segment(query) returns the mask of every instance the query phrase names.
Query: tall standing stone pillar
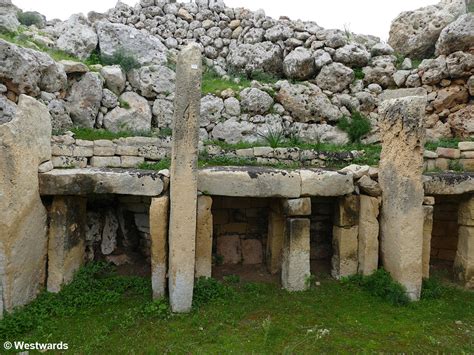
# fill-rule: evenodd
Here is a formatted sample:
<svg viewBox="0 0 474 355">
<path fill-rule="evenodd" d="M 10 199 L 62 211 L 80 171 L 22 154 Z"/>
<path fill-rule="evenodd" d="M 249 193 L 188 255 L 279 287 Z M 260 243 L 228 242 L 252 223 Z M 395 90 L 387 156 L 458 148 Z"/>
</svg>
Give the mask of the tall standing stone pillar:
<svg viewBox="0 0 474 355">
<path fill-rule="evenodd" d="M 474 289 L 474 196 L 469 199 L 461 203 L 459 207 L 458 214 L 459 233 L 458 234 L 458 243 L 456 255 L 454 263 L 454 270 L 455 274 L 464 284 L 466 288 Z"/>
<path fill-rule="evenodd" d="M 428 201 L 431 199 L 425 198 L 425 204 L 423 207 L 424 218 L 423 229 L 423 236 L 422 259 L 422 278 L 429 278 L 430 268 L 431 247 L 431 243 L 433 224 L 433 220 L 434 206 L 433 208 L 434 198 L 433 201 Z M 427 202 L 431 203 L 428 206 Z"/>
<path fill-rule="evenodd" d="M 173 312 L 186 312 L 191 311 L 194 281 L 196 227 L 197 193 L 197 169 L 201 88 L 202 63 L 200 47 L 196 44 L 190 44 L 181 50 L 178 56 L 174 113 L 172 153 L 172 158 L 170 172 L 170 214 L 169 237 L 169 283 L 170 303 Z"/>
<path fill-rule="evenodd" d="M 55 196 L 49 213 L 50 219 L 48 246 L 48 267 L 47 290 L 50 292 L 59 292 L 62 286 L 71 282 L 75 273 L 85 263 L 85 249 L 86 217 L 86 206 L 87 202 L 86 198 L 78 196 Z"/>
<path fill-rule="evenodd" d="M 383 101 L 379 108 L 382 118 L 380 123 L 382 143 L 382 149 L 379 170 L 379 181 L 382 191 L 383 203 L 381 217 L 381 245 L 383 266 L 390 273 L 393 278 L 404 286 L 410 299 L 416 300 L 420 297 L 422 278 L 422 253 L 424 216 L 422 207 L 424 194 L 422 178 L 423 164 L 424 117 L 426 102 L 426 96 L 411 96 L 399 97 Z"/>
<path fill-rule="evenodd" d="M 153 299 L 158 299 L 165 296 L 166 285 L 168 244 L 168 231 L 169 209 L 169 195 L 164 195 L 156 198 L 152 198 L 151 202 L 149 215 L 150 221 L 151 255 L 151 275 L 152 283 Z"/>
<path fill-rule="evenodd" d="M 206 277 L 208 278 L 212 276 L 212 245 L 213 229 L 212 202 L 212 198 L 209 196 L 202 195 L 198 197 L 197 208 L 196 253 L 195 276 L 197 278 L 202 277 Z"/>
<path fill-rule="evenodd" d="M 363 275 L 369 275 L 376 271 L 378 267 L 379 253 L 379 224 L 378 220 L 380 203 L 378 198 L 364 195 L 360 195 L 359 229 L 358 234 L 358 272 Z"/>
<path fill-rule="evenodd" d="M 282 253 L 284 238 L 284 234 L 286 219 L 282 211 L 282 207 L 278 200 L 270 204 L 268 220 L 268 233 L 266 247 L 266 262 L 268 271 L 272 274 L 277 274 L 281 269 Z"/>
<path fill-rule="evenodd" d="M 331 262 L 332 266 L 331 275 L 337 279 L 356 274 L 358 267 L 358 249 L 359 197 L 355 195 L 348 195 L 339 198 L 336 208 L 334 219 L 333 234 L 333 254 Z"/>
</svg>

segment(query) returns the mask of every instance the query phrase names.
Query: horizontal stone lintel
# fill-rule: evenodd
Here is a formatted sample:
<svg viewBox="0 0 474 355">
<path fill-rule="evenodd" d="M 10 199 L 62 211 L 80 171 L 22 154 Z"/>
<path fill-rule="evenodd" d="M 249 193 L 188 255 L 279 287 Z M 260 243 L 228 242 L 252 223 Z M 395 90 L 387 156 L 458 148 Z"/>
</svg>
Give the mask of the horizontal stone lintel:
<svg viewBox="0 0 474 355">
<path fill-rule="evenodd" d="M 459 195 L 463 194 L 474 193 L 474 173 L 470 173 L 466 172 L 462 173 L 446 172 L 440 173 L 428 174 L 424 176 L 424 187 L 425 195 Z"/>
<path fill-rule="evenodd" d="M 167 184 L 164 177 L 157 172 L 132 169 L 89 168 L 81 169 L 55 169 L 48 172 L 39 174 L 40 195 L 72 195 L 105 194 L 133 195 L 142 196 L 157 196 L 161 194 L 166 187 Z"/>
</svg>

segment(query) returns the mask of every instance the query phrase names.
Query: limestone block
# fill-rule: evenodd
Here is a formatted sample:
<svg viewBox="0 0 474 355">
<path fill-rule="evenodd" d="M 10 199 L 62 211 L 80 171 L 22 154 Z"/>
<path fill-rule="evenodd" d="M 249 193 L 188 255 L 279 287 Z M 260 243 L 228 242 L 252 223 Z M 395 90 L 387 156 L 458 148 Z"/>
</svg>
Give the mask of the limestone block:
<svg viewBox="0 0 474 355">
<path fill-rule="evenodd" d="M 262 263 L 262 244 L 260 240 L 256 239 L 244 239 L 241 241 L 242 251 L 242 263 L 245 265 L 253 265 Z"/>
<path fill-rule="evenodd" d="M 132 156 L 121 156 L 120 159 L 121 163 L 120 164 L 122 168 L 135 168 L 145 161 L 146 160 L 142 157 Z"/>
<path fill-rule="evenodd" d="M 311 215 L 311 200 L 308 196 L 307 198 L 291 199 L 286 199 L 282 201 L 283 209 L 283 213 L 287 216 L 306 216 Z"/>
<path fill-rule="evenodd" d="M 47 290 L 50 292 L 59 292 L 62 286 L 72 281 L 74 274 L 85 262 L 86 215 L 86 198 L 81 197 L 55 196 L 49 214 L 50 223 L 49 227 L 48 248 L 48 267 Z"/>
<path fill-rule="evenodd" d="M 242 251 L 240 237 L 239 235 L 224 235 L 217 238 L 217 255 L 222 258 L 222 264 L 237 264 L 241 263 L 242 259 Z"/>
<path fill-rule="evenodd" d="M 470 198 L 461 202 L 459 205 L 458 214 L 458 223 L 459 225 L 470 226 L 474 226 L 474 198 Z"/>
<path fill-rule="evenodd" d="M 311 170 L 300 170 L 301 180 L 301 196 L 340 196 L 352 193 L 354 190 L 353 178 L 351 174 L 344 174 L 336 172 L 313 169 Z"/>
<path fill-rule="evenodd" d="M 20 95 L 16 113 L 11 121 L 0 125 L 0 196 L 0 298 L 3 305 L 0 309 L 0 319 L 4 311 L 12 311 L 14 307 L 25 305 L 36 297 L 45 281 L 47 246 L 47 216 L 46 211 L 41 201 L 38 189 L 38 168 L 40 164 L 51 159 L 51 118 L 47 108 L 43 104 L 28 96 Z"/>
<path fill-rule="evenodd" d="M 149 211 L 150 225 L 151 253 L 151 266 L 153 298 L 156 299 L 161 298 L 165 296 L 167 270 L 168 242 L 168 228 L 169 206 L 169 197 L 165 195 L 157 198 L 152 198 Z"/>
<path fill-rule="evenodd" d="M 74 146 L 73 149 L 72 156 L 77 157 L 92 157 L 94 153 L 94 151 L 93 147 L 78 146 Z"/>
<path fill-rule="evenodd" d="M 457 195 L 474 192 L 474 176 L 470 173 L 453 173 L 448 172 L 429 176 L 424 176 L 424 182 L 423 180 L 425 194 L 434 195 Z"/>
<path fill-rule="evenodd" d="M 181 50 L 178 56 L 176 79 L 176 93 L 174 107 L 173 134 L 172 152 L 170 174 L 170 189 L 169 264 L 169 289 L 171 309 L 175 312 L 187 312 L 191 310 L 192 303 L 195 269 L 195 254 L 197 206 L 197 185 L 198 175 L 197 170 L 199 131 L 199 119 L 201 95 L 201 83 L 202 63 L 200 47 L 196 44 L 190 44 Z"/>
<path fill-rule="evenodd" d="M 465 287 L 470 289 L 474 289 L 474 227 L 470 226 L 460 226 L 458 234 L 458 245 L 455 259 L 454 264 L 454 271 L 456 276 L 464 283 Z"/>
<path fill-rule="evenodd" d="M 430 266 L 431 247 L 431 243 L 433 224 L 433 213 L 434 207 L 425 205 L 423 208 L 424 215 L 423 234 L 423 245 L 422 264 L 422 268 L 423 278 L 429 278 Z"/>
<path fill-rule="evenodd" d="M 473 172 L 474 170 L 474 159 L 460 159 L 460 163 L 463 168 L 464 171 Z"/>
<path fill-rule="evenodd" d="M 43 163 L 38 167 L 38 173 L 44 173 L 53 170 L 54 168 L 52 161 L 48 161 Z"/>
<path fill-rule="evenodd" d="M 121 166 L 121 158 L 117 156 L 95 156 L 90 159 L 90 164 L 92 167 L 101 168 L 112 167 L 116 168 Z"/>
<path fill-rule="evenodd" d="M 212 248 L 213 226 L 213 218 L 211 209 L 212 207 L 212 198 L 209 196 L 202 195 L 198 197 L 197 208 L 196 240 L 196 253 L 195 276 L 196 278 L 203 277 L 212 277 Z"/>
<path fill-rule="evenodd" d="M 450 159 L 444 158 L 437 158 L 435 161 L 435 168 L 444 171 L 449 170 Z"/>
<path fill-rule="evenodd" d="M 474 151 L 474 142 L 470 141 L 465 141 L 467 142 L 459 142 L 458 145 L 459 150 L 464 151 Z"/>
<path fill-rule="evenodd" d="M 138 156 L 138 147 L 136 146 L 121 145 L 117 145 L 116 153 L 117 155 L 126 156 Z"/>
<path fill-rule="evenodd" d="M 98 146 L 94 145 L 93 151 L 93 155 L 100 156 L 114 156 L 116 153 L 116 147 L 112 145 L 113 146 Z"/>
<path fill-rule="evenodd" d="M 422 175 L 423 167 L 423 151 L 424 129 L 423 125 L 426 103 L 426 96 L 407 96 L 383 101 L 379 108 L 382 117 L 380 123 L 382 143 L 382 149 L 379 167 L 379 183 L 382 189 L 383 203 L 381 217 L 381 240 L 382 262 L 385 268 L 394 279 L 406 287 L 407 295 L 413 300 L 419 299 L 421 290 L 422 276 L 423 216 L 423 209 L 422 205 L 424 196 Z"/>
<path fill-rule="evenodd" d="M 53 165 L 54 168 L 85 168 L 87 165 L 87 158 L 85 157 L 80 157 L 58 156 L 53 156 L 51 161 Z"/>
<path fill-rule="evenodd" d="M 286 219 L 283 214 L 281 210 L 280 204 L 275 202 L 271 204 L 271 208 L 269 212 L 268 223 L 268 234 L 266 248 L 266 255 L 267 269 L 271 274 L 275 274 L 279 272 L 281 268 L 282 253 L 284 238 L 284 234 Z"/>
<path fill-rule="evenodd" d="M 310 274 L 310 220 L 306 218 L 290 218 L 286 220 L 283 251 L 282 264 L 282 284 L 283 288 L 289 291 L 303 291 L 310 287 L 307 281 Z"/>
<path fill-rule="evenodd" d="M 360 195 L 359 225 L 358 248 L 358 272 L 364 275 L 369 275 L 378 269 L 379 250 L 379 242 L 378 238 L 379 234 L 379 224 L 378 219 L 380 202 L 378 198 Z"/>
<path fill-rule="evenodd" d="M 346 228 L 334 225 L 333 229 L 333 256 L 331 262 L 332 265 L 331 274 L 334 278 L 339 279 L 348 276 L 357 274 L 358 264 L 358 225 Z"/>
<path fill-rule="evenodd" d="M 338 202 L 335 206 L 334 225 L 341 227 L 350 227 L 358 224 L 360 203 L 358 195 L 348 195 L 339 198 Z"/>
<path fill-rule="evenodd" d="M 439 147 L 436 149 L 436 153 L 437 153 L 439 158 L 454 159 L 459 159 L 460 157 L 460 151 L 459 149 L 449 148 Z"/>
</svg>

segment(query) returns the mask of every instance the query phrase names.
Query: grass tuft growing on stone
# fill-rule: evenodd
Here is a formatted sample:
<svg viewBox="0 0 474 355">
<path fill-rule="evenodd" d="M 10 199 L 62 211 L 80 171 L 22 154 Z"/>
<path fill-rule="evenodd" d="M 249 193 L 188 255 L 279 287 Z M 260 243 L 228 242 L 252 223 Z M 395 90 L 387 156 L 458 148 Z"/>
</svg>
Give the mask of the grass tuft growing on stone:
<svg viewBox="0 0 474 355">
<path fill-rule="evenodd" d="M 350 118 L 345 116 L 341 118 L 338 122 L 337 126 L 342 130 L 348 134 L 349 138 L 352 143 L 360 143 L 361 139 L 366 135 L 371 132 L 372 126 L 370 120 L 358 111 L 353 111 Z"/>
<path fill-rule="evenodd" d="M 103 129 L 81 128 L 74 128 L 70 130 L 73 132 L 76 139 L 89 140 L 93 141 L 96 140 L 112 140 L 120 138 L 134 137 L 137 136 L 148 137 L 159 136 L 159 133 L 151 131 L 138 131 L 140 132 L 130 131 L 113 132 Z"/>
<path fill-rule="evenodd" d="M 154 163 L 148 162 L 141 163 L 138 167 L 139 169 L 161 171 L 159 170 L 169 169 L 171 165 L 171 160 L 168 158 L 166 158 Z"/>
</svg>

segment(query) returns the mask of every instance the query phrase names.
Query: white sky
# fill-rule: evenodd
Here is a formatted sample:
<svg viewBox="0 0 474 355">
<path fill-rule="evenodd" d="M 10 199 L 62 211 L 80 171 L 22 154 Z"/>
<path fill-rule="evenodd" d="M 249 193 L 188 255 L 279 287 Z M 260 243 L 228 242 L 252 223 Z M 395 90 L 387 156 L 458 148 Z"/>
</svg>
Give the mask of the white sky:
<svg viewBox="0 0 474 355">
<path fill-rule="evenodd" d="M 225 0 L 226 5 L 233 7 L 245 7 L 251 10 L 264 9 L 267 15 L 277 18 L 281 15 L 285 15 L 293 19 L 311 20 L 316 22 L 324 28 L 337 28 L 344 29 L 345 24 L 352 32 L 375 35 L 384 40 L 387 40 L 391 20 L 402 11 L 411 10 L 424 6 L 437 3 L 437 0 L 290 0 Z M 72 14 L 82 12 L 86 14 L 90 11 L 104 12 L 115 5 L 116 0 L 81 0 L 77 1 L 65 0 L 13 0 L 14 4 L 24 10 L 36 10 L 46 15 L 48 19 L 57 18 L 66 19 Z M 139 0 L 123 0 L 123 2 L 133 5 Z"/>
</svg>

